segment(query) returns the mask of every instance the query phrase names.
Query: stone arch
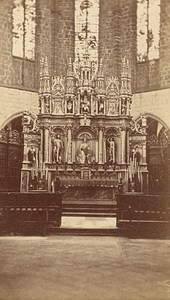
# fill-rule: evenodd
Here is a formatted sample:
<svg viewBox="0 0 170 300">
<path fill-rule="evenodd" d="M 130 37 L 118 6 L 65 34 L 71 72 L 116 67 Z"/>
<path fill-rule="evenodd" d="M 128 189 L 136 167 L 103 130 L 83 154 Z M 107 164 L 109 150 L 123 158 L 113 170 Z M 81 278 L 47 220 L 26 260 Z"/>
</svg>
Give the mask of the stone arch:
<svg viewBox="0 0 170 300">
<path fill-rule="evenodd" d="M 144 113 L 141 113 L 133 117 L 133 120 L 136 122 L 140 121 L 141 117 L 142 116 L 146 116 L 146 118 L 149 117 L 154 119 L 158 122 L 162 124 L 165 128 L 166 130 L 170 130 L 170 128 L 168 126 L 161 118 L 154 114 L 146 112 L 142 112 Z"/>
<path fill-rule="evenodd" d="M 51 132 L 52 136 L 53 136 L 57 134 L 61 134 L 63 136 L 66 134 L 65 129 L 59 126 L 55 126 L 51 128 Z"/>
<path fill-rule="evenodd" d="M 73 134 L 73 138 L 75 139 L 79 138 L 82 134 L 86 133 L 91 136 L 92 139 L 96 139 L 97 138 L 96 133 L 95 131 L 88 127 L 84 126 L 82 127 L 77 129 Z"/>
<path fill-rule="evenodd" d="M 146 145 L 146 160 L 148 165 L 149 179 L 149 192 L 154 194 L 166 192 L 167 187 L 169 178 L 168 179 L 169 170 L 168 172 L 169 166 L 169 155 L 167 149 L 169 149 L 169 134 L 170 130 L 168 126 L 161 118 L 156 115 L 152 113 L 144 112 L 134 117 L 133 120 L 138 123 L 142 122 L 141 121 L 141 115 L 146 117 L 147 126 L 146 130 L 147 134 Z"/>
<path fill-rule="evenodd" d="M 120 132 L 118 128 L 114 127 L 109 127 L 111 128 L 107 128 L 105 131 L 105 134 L 106 136 L 109 135 L 119 136 L 120 134 Z"/>
<path fill-rule="evenodd" d="M 23 110 L 12 114 L 7 117 L 5 121 L 1 125 L 1 132 L 6 132 L 7 139 L 6 142 L 0 141 L 0 150 L 2 158 L 0 164 L 1 173 L 0 182 L 0 190 L 13 191 L 20 191 L 20 185 L 21 173 L 23 157 L 23 151 L 24 147 L 23 143 L 22 134 L 23 129 L 22 122 L 22 117 L 24 112 Z M 30 117 L 34 119 L 35 117 L 29 113 Z"/>
<path fill-rule="evenodd" d="M 25 111 L 26 112 L 25 110 L 24 110 L 20 111 L 19 111 L 9 115 L 2 123 L 1 125 L 0 123 L 0 130 L 4 128 L 6 126 L 12 121 L 19 117 L 22 117 Z M 32 117 L 33 121 L 36 117 L 35 115 L 27 111 L 30 115 Z"/>
</svg>

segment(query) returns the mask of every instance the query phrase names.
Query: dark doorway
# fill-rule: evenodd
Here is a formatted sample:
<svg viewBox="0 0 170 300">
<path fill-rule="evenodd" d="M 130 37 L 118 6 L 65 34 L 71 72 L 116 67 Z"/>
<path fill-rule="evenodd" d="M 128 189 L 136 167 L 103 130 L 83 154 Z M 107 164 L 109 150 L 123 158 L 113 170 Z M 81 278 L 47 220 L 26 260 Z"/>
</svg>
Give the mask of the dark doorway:
<svg viewBox="0 0 170 300">
<path fill-rule="evenodd" d="M 156 120 L 152 118 L 148 117 L 147 120 L 147 159 L 149 175 L 149 193 L 152 194 L 162 194 L 167 193 L 167 188 L 169 185 L 169 175 L 168 168 L 169 160 L 166 149 L 167 149 L 168 143 L 168 138 L 166 135 L 167 130 L 166 130 L 164 126 L 163 125 L 160 131 L 160 123 Z"/>
<path fill-rule="evenodd" d="M 22 130 L 22 117 L 19 117 L 9 123 L 5 128 L 1 130 L 0 135 L 0 187 L 0 191 L 20 191 L 21 168 L 22 167 L 23 153 Z"/>
</svg>

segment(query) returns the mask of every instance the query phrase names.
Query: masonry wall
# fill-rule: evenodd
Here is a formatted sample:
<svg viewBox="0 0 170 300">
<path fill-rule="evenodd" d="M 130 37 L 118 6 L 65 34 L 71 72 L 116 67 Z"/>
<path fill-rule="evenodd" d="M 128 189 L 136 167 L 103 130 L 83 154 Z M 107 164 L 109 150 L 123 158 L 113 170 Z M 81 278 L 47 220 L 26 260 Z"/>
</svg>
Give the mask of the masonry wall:
<svg viewBox="0 0 170 300">
<path fill-rule="evenodd" d="M 37 0 L 36 31 L 36 53 L 35 62 L 12 56 L 12 16 L 13 0 L 1 0 L 0 11 L 0 34 L 1 38 L 0 43 L 0 85 L 21 88 L 28 90 L 37 90 L 38 86 L 38 81 L 39 61 L 41 56 L 47 56 L 52 73 L 59 74 L 65 73 L 69 59 L 74 59 L 74 0 Z M 104 66 L 106 75 L 120 75 L 121 57 L 126 54 L 131 59 L 133 84 L 133 92 L 141 92 L 163 88 L 170 87 L 170 0 L 161 0 L 160 51 L 160 59 L 138 64 L 136 60 L 137 45 L 136 30 L 137 22 L 136 18 L 137 8 L 137 0 L 100 0 L 99 43 L 99 57 L 103 59 Z"/>
<path fill-rule="evenodd" d="M 37 76 L 38 78 L 41 57 L 47 57 L 49 66 L 49 69 L 51 69 L 50 67 L 53 63 L 53 59 L 52 52 L 53 54 L 52 35 L 52 21 L 53 23 L 52 14 L 53 10 L 52 1 L 41 0 L 37 0 L 36 5 L 36 12 L 37 16 L 36 17 L 36 60 Z"/>
<path fill-rule="evenodd" d="M 13 68 L 12 53 L 12 40 L 11 36 L 12 28 L 11 20 L 12 6 L 12 0 L 7 1 L 3 0 L 1 0 L 0 5 L 0 25 L 1 23 L 0 30 L 0 80 L 0 84 L 7 85 L 12 85 L 12 72 Z"/>
<path fill-rule="evenodd" d="M 150 116 L 151 116 L 159 121 L 163 124 L 170 129 L 170 108 L 169 110 L 170 104 L 170 88 L 166 89 L 162 89 L 154 91 L 139 93 L 134 94 L 133 97 L 132 102 L 131 115 L 136 118 L 137 117 L 141 114 L 146 114 Z"/>
<path fill-rule="evenodd" d="M 104 62 L 106 74 L 111 75 L 115 73 L 114 71 L 120 70 L 120 60 L 124 55 L 128 56 L 131 62 L 132 72 L 132 84 L 133 92 L 141 92 L 155 90 L 170 87 L 170 16 L 170 0 L 161 0 L 160 25 L 160 58 L 157 60 L 148 61 L 140 63 L 137 62 L 137 0 L 107 0 L 109 1 L 100 0 L 100 22 L 99 29 L 100 33 L 99 52 L 99 57 L 102 57 Z"/>
<path fill-rule="evenodd" d="M 38 112 L 38 94 L 35 92 L 21 90 L 10 88 L 4 87 L 0 87 L 0 130 L 12 120 L 19 116 L 21 116 L 24 111 L 29 111 L 32 115 L 36 115 Z"/>
<path fill-rule="evenodd" d="M 25 89 L 31 90 L 35 90 L 36 86 L 35 69 L 35 62 L 30 61 L 19 58 L 12 56 L 12 16 L 13 0 L 4 1 L 6 0 L 1 0 L 0 3 L 0 38 L 1 36 L 0 43 L 0 85 L 13 87 L 11 86 L 19 87 Z"/>
<path fill-rule="evenodd" d="M 55 70 L 54 70 L 56 74 L 60 74 L 61 75 L 66 73 L 66 71 L 70 57 L 73 61 L 74 59 L 74 26 L 74 0 L 56 0 L 55 3 L 55 28 L 54 26 L 55 31 L 54 35 L 55 39 Z"/>
<path fill-rule="evenodd" d="M 119 2 L 118 0 L 112 1 L 114 0 L 100 0 L 100 6 L 99 4 L 100 9 L 99 14 L 99 59 L 102 59 L 104 64 L 103 63 L 104 71 L 105 75 L 112 76 L 120 75 L 121 59 L 121 26 L 120 28 L 121 22 L 121 14 Z"/>
<path fill-rule="evenodd" d="M 160 70 L 159 68 L 160 76 L 160 86 L 161 88 L 165 88 L 170 87 L 170 1 L 168 0 L 162 0 L 161 3 L 162 3 L 161 8 L 161 15 L 160 34 L 161 37 L 160 42 Z"/>
<path fill-rule="evenodd" d="M 137 1 L 135 0 L 120 0 L 121 10 L 121 52 L 122 58 L 125 54 L 129 58 L 131 63 L 132 77 L 132 88 L 134 92 L 136 85 L 136 67 L 137 47 L 137 41 L 136 37 L 137 27 L 137 20 L 136 16 L 137 8 Z"/>
<path fill-rule="evenodd" d="M 36 54 L 35 61 L 25 60 L 12 56 L 12 12 L 13 0 L 1 0 L 0 3 L 0 74 L 0 87 L 9 87 L 9 92 L 8 97 L 1 95 L 0 100 L 0 107 L 1 111 L 0 120 L 1 125 L 4 119 L 18 110 L 22 109 L 22 100 L 24 111 L 28 106 L 28 110 L 37 105 L 37 93 L 38 88 L 39 66 L 40 59 L 43 55 L 48 57 L 49 67 L 51 74 L 65 74 L 69 59 L 74 59 L 74 0 L 37 0 L 36 8 L 37 12 L 36 21 Z M 99 43 L 99 58 L 103 58 L 104 69 L 106 75 L 120 75 L 121 63 L 121 59 L 125 54 L 131 59 L 133 93 L 139 96 L 134 96 L 133 109 L 133 114 L 148 110 L 153 111 L 153 106 L 157 114 L 168 121 L 169 103 L 169 97 L 166 93 L 166 102 L 159 90 L 170 88 L 170 0 L 161 0 L 160 55 L 160 59 L 144 63 L 137 63 L 136 58 L 137 50 L 137 42 L 136 31 L 137 21 L 136 17 L 137 7 L 137 0 L 100 0 Z M 165 108 L 162 114 L 161 106 L 161 100 Z M 32 102 L 35 98 L 35 104 Z M 23 98 L 26 97 L 27 101 Z"/>
</svg>

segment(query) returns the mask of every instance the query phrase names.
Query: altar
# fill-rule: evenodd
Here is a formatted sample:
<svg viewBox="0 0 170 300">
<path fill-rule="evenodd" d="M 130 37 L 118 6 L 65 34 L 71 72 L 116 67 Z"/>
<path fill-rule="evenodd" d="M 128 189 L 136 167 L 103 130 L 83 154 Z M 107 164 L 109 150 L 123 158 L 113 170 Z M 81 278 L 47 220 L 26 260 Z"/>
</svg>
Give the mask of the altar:
<svg viewBox="0 0 170 300">
<path fill-rule="evenodd" d="M 103 71 L 103 64 L 102 59 L 97 67 L 90 60 L 88 52 L 85 52 L 82 62 L 69 62 L 66 76 L 51 76 L 49 70 L 47 58 L 42 58 L 41 63 L 39 87 L 39 113 L 36 118 L 25 112 L 23 117 L 24 153 L 21 176 L 21 192 L 28 192 L 32 190 L 34 185 L 37 190 L 42 189 L 53 193 L 53 184 L 56 177 L 60 178 L 61 184 L 67 188 L 71 186 L 74 187 L 82 186 L 93 187 L 107 187 L 115 189 L 118 185 L 119 181 L 123 182 L 124 190 L 127 191 L 135 186 L 135 189 L 142 191 L 147 189 L 146 139 L 146 120 L 144 116 L 138 124 L 133 121 L 130 112 L 132 100 L 131 85 L 131 70 L 129 61 L 125 56 L 122 60 L 122 68 L 121 77 L 106 77 Z"/>
</svg>

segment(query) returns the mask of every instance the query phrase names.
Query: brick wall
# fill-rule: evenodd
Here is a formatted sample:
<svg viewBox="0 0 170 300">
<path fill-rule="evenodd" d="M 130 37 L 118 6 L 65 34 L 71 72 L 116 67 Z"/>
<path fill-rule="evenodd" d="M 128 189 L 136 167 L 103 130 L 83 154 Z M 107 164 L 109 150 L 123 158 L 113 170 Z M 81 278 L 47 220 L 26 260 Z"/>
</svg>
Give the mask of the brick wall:
<svg viewBox="0 0 170 300">
<path fill-rule="evenodd" d="M 69 59 L 70 57 L 73 61 L 74 59 L 74 7 L 74 0 L 55 0 L 55 7 L 54 5 L 55 13 L 54 28 L 54 41 L 55 39 L 54 45 L 55 49 L 54 66 L 54 73 L 62 75 L 63 74 L 65 74 L 67 66 L 68 66 Z"/>
<path fill-rule="evenodd" d="M 23 60 L 12 56 L 12 0 L 1 0 L 0 3 L 0 69 L 0 85 L 26 90 L 37 90 L 39 63 L 41 56 L 47 56 L 51 72 L 57 74 L 64 74 L 70 57 L 74 59 L 74 0 L 37 0 L 36 35 L 36 58 L 35 62 L 25 60 L 23 65 Z M 99 43 L 99 57 L 103 58 L 104 67 L 106 75 L 120 75 L 120 68 L 121 58 L 125 53 L 131 60 L 132 68 L 133 92 L 140 91 L 138 95 L 142 95 L 150 89 L 156 90 L 170 87 L 170 0 L 162 0 L 161 11 L 161 27 L 160 32 L 161 36 L 160 45 L 160 59 L 148 65 L 136 65 L 136 48 L 137 44 L 136 29 L 137 22 L 136 18 L 137 0 L 100 0 Z M 151 109 L 154 104 L 154 109 L 159 115 L 160 105 L 156 104 L 163 100 L 163 96 L 159 100 L 156 95 L 155 102 L 148 100 L 148 107 L 146 98 L 140 96 L 142 100 L 133 103 L 133 112 L 135 115 L 135 108 L 139 112 L 139 105 L 143 110 Z M 13 113 L 13 106 L 16 112 L 20 107 L 21 103 L 17 104 L 18 98 L 11 94 L 12 89 L 9 89 L 10 97 L 0 96 L 0 106 L 4 111 L 4 105 L 9 106 L 8 113 Z M 27 98 L 23 92 L 22 97 L 23 105 L 30 107 L 33 98 Z M 166 106 L 165 111 L 169 112 L 169 106 L 168 102 L 163 102 Z M 27 105 L 24 99 L 24 96 L 28 101 Z M 157 95 L 161 95 L 158 90 Z M 9 101 L 8 105 L 5 99 Z M 17 89 L 14 89 L 16 94 Z"/>
<path fill-rule="evenodd" d="M 5 0 L 1 0 L 0 3 L 0 25 L 1 23 L 0 30 L 0 84 L 7 85 L 11 85 L 12 83 L 12 54 L 11 56 L 12 50 L 12 34 L 11 36 L 12 28 L 11 20 L 12 6 L 12 0 L 7 1 Z"/>
<path fill-rule="evenodd" d="M 100 0 L 100 7 L 99 46 L 99 57 L 103 57 L 105 72 L 110 75 L 114 73 L 113 70 L 118 71 L 119 75 L 120 65 L 120 57 L 126 55 L 131 59 L 132 73 L 132 86 L 133 92 L 137 91 L 142 92 L 162 88 L 170 87 L 170 16 L 170 0 L 162 0 L 161 5 L 160 45 L 160 58 L 161 59 L 144 63 L 137 63 L 137 20 L 137 0 L 107 0 L 109 1 Z"/>
<path fill-rule="evenodd" d="M 1 23 L 0 30 L 0 85 L 7 86 L 14 86 L 30 90 L 34 90 L 36 88 L 35 71 L 35 63 L 31 61 L 24 61 L 20 58 L 13 57 L 12 54 L 12 18 L 13 0 L 4 1 L 6 0 L 1 0 L 0 3 L 0 25 Z"/>
<path fill-rule="evenodd" d="M 161 88 L 165 88 L 170 87 L 170 1 L 168 0 L 162 0 L 161 3 L 161 18 L 160 33 L 161 37 L 160 42 L 160 86 Z"/>
<path fill-rule="evenodd" d="M 51 62 L 52 54 L 52 5 L 52 0 L 51 1 L 41 0 L 37 0 L 36 3 L 36 72 L 37 80 L 39 80 L 39 73 L 40 61 L 41 57 L 47 57 L 49 65 L 49 70 L 51 70 L 50 65 L 51 67 L 52 61 Z"/>
<path fill-rule="evenodd" d="M 125 53 L 128 56 L 131 62 L 132 74 L 132 87 L 134 91 L 136 84 L 136 63 L 137 43 L 136 37 L 137 27 L 137 21 L 136 17 L 137 7 L 137 1 L 135 0 L 120 0 L 121 10 L 121 49 L 122 57 Z"/>
<path fill-rule="evenodd" d="M 121 19 L 120 12 L 119 1 L 107 0 L 108 1 L 102 0 L 100 0 L 99 24 L 99 58 L 103 59 L 104 66 L 104 70 L 105 74 L 110 76 L 112 75 L 116 75 L 120 74 L 121 50 L 120 40 L 121 38 Z"/>
<path fill-rule="evenodd" d="M 40 56 L 47 56 L 52 73 L 59 74 L 64 74 L 70 57 L 74 60 L 74 0 L 37 0 L 36 33 L 36 58 L 35 63 L 27 60 L 23 60 L 12 56 L 12 12 L 13 0 L 0 0 L 0 21 L 1 25 L 0 30 L 0 84 L 6 86 L 12 86 L 30 90 L 37 90 Z M 137 43 L 136 33 L 137 19 L 136 21 L 137 4 L 137 0 L 100 0 L 99 42 L 99 58 L 103 58 L 105 74 L 110 75 L 120 75 L 121 58 L 126 53 L 131 60 L 132 67 L 133 91 L 143 91 L 153 89 L 166 88 L 170 86 L 170 13 L 170 0 L 162 0 L 161 6 L 160 51 L 160 58 L 158 62 L 150 64 L 144 67 L 136 63 L 136 41 Z"/>
</svg>

